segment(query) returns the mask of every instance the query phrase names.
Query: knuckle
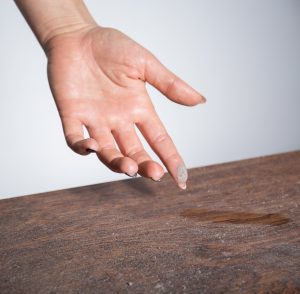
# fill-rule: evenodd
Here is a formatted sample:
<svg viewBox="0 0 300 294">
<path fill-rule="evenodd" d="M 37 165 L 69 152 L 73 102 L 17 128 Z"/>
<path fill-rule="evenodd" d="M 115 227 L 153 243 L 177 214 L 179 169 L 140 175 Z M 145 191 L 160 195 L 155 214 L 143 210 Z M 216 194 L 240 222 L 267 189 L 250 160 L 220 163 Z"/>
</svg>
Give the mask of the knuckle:
<svg viewBox="0 0 300 294">
<path fill-rule="evenodd" d="M 109 144 L 107 145 L 101 146 L 99 149 L 99 153 L 101 154 L 105 152 L 106 151 L 110 150 L 114 150 L 115 148 L 113 145 Z"/>
<path fill-rule="evenodd" d="M 171 92 L 173 88 L 174 88 L 177 81 L 178 80 L 174 77 L 172 77 L 167 83 L 166 89 L 165 90 L 165 94 L 168 96 Z"/>
<path fill-rule="evenodd" d="M 155 137 L 152 142 L 152 144 L 159 144 L 166 141 L 170 139 L 170 138 L 169 134 L 165 133 L 161 133 Z"/>
<path fill-rule="evenodd" d="M 143 152 L 143 148 L 142 150 L 141 146 L 134 146 L 132 147 L 128 150 L 126 151 L 125 156 L 132 157 L 137 155 Z"/>
<path fill-rule="evenodd" d="M 178 155 L 175 151 L 174 153 L 172 153 L 166 156 L 164 160 L 166 161 L 164 162 L 167 162 L 171 160 L 172 159 L 176 160 L 177 158 L 178 160 Z"/>
</svg>

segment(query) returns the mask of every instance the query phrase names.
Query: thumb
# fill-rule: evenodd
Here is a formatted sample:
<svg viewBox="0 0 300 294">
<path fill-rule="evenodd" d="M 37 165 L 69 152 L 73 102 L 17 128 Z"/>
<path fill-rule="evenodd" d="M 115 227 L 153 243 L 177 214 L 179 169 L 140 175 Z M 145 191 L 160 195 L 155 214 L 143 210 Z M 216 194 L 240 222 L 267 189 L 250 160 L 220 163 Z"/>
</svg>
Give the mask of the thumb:
<svg viewBox="0 0 300 294">
<path fill-rule="evenodd" d="M 205 97 L 198 92 L 177 76 L 166 68 L 155 56 L 150 53 L 150 55 L 146 62 L 145 73 L 145 80 L 157 89 L 168 98 L 174 102 L 177 103 L 188 106 L 192 106 L 196 105 L 200 103 L 205 103 L 206 101 Z"/>
</svg>

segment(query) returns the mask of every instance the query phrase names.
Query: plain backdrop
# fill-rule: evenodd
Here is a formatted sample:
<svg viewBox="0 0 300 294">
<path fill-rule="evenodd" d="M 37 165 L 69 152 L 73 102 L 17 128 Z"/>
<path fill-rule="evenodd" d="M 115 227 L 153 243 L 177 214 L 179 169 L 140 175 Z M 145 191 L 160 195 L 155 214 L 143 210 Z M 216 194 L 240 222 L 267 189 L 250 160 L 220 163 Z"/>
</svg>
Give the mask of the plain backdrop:
<svg viewBox="0 0 300 294">
<path fill-rule="evenodd" d="M 149 86 L 149 91 L 156 109 L 189 168 L 285 152 L 300 149 L 300 1 L 296 0 L 202 1 L 197 0 L 181 1 L 170 0 L 160 1 L 117 0 L 101 1 L 91 0 L 85 2 L 99 24 L 119 29 L 153 52 L 164 64 L 207 97 L 207 103 L 193 108 L 181 106 L 168 100 Z M 46 58 L 38 43 L 13 1 L 1 1 L 0 8 L 0 198 L 5 198 L 128 178 L 121 174 L 113 173 L 100 163 L 95 155 L 81 156 L 70 150 L 65 143 L 60 120 L 48 86 L 46 74 Z M 146 149 L 157 159 L 147 144 Z"/>
</svg>

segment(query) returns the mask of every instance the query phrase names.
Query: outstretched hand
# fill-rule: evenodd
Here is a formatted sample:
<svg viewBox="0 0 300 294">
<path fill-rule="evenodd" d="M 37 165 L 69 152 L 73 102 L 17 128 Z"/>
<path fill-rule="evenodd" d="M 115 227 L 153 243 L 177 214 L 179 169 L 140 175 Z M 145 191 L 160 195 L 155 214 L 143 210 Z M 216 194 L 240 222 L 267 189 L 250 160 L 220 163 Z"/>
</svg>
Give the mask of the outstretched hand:
<svg viewBox="0 0 300 294">
<path fill-rule="evenodd" d="M 151 178 L 157 181 L 164 175 L 164 169 L 160 164 L 152 160 L 145 150 L 135 130 L 136 125 L 151 147 L 159 157 L 180 188 L 185 189 L 187 177 L 185 165 L 173 142 L 159 118 L 146 91 L 145 82 L 149 83 L 171 100 L 177 103 L 190 106 L 205 102 L 205 98 L 166 68 L 147 50 L 119 31 L 114 29 L 95 26 L 68 33 L 62 34 L 49 40 L 46 47 L 46 53 L 48 57 L 48 74 L 50 86 L 60 115 L 66 140 L 69 147 L 83 156 L 95 151 L 100 161 L 113 171 L 134 176 L 138 173 L 142 176 Z M 84 138 L 83 126 L 87 128 L 90 138 Z"/>
</svg>

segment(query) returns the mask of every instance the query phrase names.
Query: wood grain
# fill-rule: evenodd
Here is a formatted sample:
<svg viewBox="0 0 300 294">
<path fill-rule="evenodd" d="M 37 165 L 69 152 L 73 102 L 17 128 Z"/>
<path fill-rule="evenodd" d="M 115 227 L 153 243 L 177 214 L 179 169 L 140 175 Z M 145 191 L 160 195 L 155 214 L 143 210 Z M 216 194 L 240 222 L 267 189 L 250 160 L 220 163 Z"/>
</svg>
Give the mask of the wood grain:
<svg viewBox="0 0 300 294">
<path fill-rule="evenodd" d="M 189 170 L 189 186 L 186 192 L 178 190 L 167 173 L 160 184 L 141 178 L 64 190 L 4 200 L 0 200 L 0 293 L 300 293 L 299 271 L 300 267 L 299 227 L 300 221 L 299 207 L 300 197 L 300 151 L 193 169 Z"/>
</svg>

